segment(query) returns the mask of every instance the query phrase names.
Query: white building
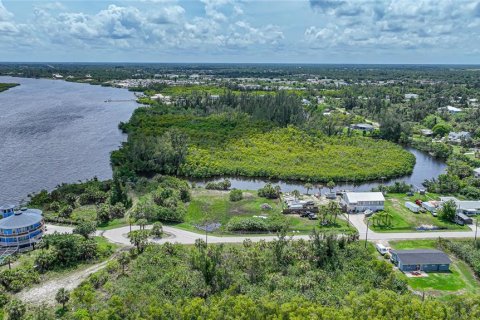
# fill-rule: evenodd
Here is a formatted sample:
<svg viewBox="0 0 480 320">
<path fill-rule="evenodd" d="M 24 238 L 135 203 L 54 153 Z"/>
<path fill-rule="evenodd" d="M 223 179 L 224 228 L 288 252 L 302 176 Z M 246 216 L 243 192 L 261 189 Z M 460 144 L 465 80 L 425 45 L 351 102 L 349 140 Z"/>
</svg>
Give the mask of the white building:
<svg viewBox="0 0 480 320">
<path fill-rule="evenodd" d="M 477 168 L 472 171 L 474 171 L 474 175 L 476 178 L 480 178 L 480 168 Z"/>
<path fill-rule="evenodd" d="M 459 108 L 454 107 L 450 105 L 447 105 L 449 106 L 439 108 L 438 111 L 440 112 L 445 111 L 451 114 L 457 114 L 462 112 L 463 110 Z"/>
<path fill-rule="evenodd" d="M 475 215 L 480 214 L 480 201 L 468 201 L 458 200 L 457 198 L 453 197 L 441 197 L 440 199 L 442 203 L 449 201 L 454 201 L 457 207 L 457 213 L 461 213 L 467 215 Z"/>
<path fill-rule="evenodd" d="M 377 211 L 384 210 L 385 198 L 381 192 L 347 192 L 343 194 L 341 201 L 342 207 L 348 212 L 359 212 L 364 211 L 368 209 L 373 211 Z"/>
</svg>

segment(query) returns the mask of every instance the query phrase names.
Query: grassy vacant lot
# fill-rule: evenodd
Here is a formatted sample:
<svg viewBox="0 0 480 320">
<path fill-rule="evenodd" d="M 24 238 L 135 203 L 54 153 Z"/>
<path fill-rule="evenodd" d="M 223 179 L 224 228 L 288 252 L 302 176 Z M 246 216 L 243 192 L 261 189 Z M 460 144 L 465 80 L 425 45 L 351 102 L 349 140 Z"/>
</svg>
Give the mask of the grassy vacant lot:
<svg viewBox="0 0 480 320">
<path fill-rule="evenodd" d="M 374 225 L 372 220 L 370 225 L 372 230 L 379 232 L 415 232 L 417 227 L 424 225 L 432 225 L 440 228 L 444 231 L 452 230 L 453 231 L 469 230 L 469 226 L 461 226 L 451 222 L 443 220 L 437 217 L 432 216 L 431 212 L 419 213 L 414 213 L 405 207 L 405 202 L 410 201 L 414 203 L 416 199 L 420 199 L 423 201 L 434 200 L 438 198 L 433 194 L 428 194 L 424 196 L 417 194 L 411 197 L 409 197 L 404 194 L 390 194 L 386 196 L 385 212 L 389 213 L 392 221 L 389 227 L 379 224 Z"/>
<path fill-rule="evenodd" d="M 439 295 L 458 293 L 467 291 L 473 293 L 480 293 L 480 284 L 474 276 L 472 271 L 465 262 L 461 261 L 450 255 L 453 262 L 450 267 L 450 272 L 433 272 L 428 274 L 428 277 L 422 278 L 408 278 L 402 274 L 402 277 L 407 280 L 408 283 L 413 290 L 424 290 L 428 293 Z M 389 243 L 392 248 L 405 250 L 414 249 L 437 249 L 437 240 L 406 240 L 404 241 L 390 241 Z"/>
<path fill-rule="evenodd" d="M 236 202 L 229 201 L 229 191 L 223 191 L 209 190 L 197 188 L 192 190 L 192 200 L 189 205 L 184 223 L 174 225 L 177 227 L 188 230 L 198 232 L 202 232 L 194 226 L 197 225 L 203 225 L 205 220 L 211 223 L 221 223 L 222 228 L 213 233 L 220 235 L 225 234 L 229 234 L 223 227 L 233 217 L 237 216 L 248 217 L 263 215 L 268 216 L 274 214 L 280 214 L 282 209 L 280 200 L 276 199 L 274 200 L 258 197 L 256 191 L 244 191 L 243 196 L 243 200 Z M 319 226 L 318 220 L 310 220 L 294 215 L 288 215 L 287 218 L 290 219 L 290 230 L 304 233 L 308 233 L 315 227 Z M 334 226 L 326 227 L 323 229 L 334 230 L 349 230 L 347 222 L 337 218 L 337 224 Z M 273 210 L 262 210 L 261 205 L 265 203 L 271 206 Z"/>
</svg>

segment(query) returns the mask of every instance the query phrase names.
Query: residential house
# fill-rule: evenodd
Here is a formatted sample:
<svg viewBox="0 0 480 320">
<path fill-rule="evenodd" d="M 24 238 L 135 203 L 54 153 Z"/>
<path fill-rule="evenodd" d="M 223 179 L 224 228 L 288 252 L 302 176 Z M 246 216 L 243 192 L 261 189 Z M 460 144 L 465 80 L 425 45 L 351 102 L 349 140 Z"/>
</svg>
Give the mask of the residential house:
<svg viewBox="0 0 480 320">
<path fill-rule="evenodd" d="M 441 111 L 445 111 L 451 114 L 457 114 L 462 112 L 463 110 L 459 108 L 454 107 L 450 105 L 447 105 L 449 106 L 439 108 L 438 111 L 443 112 Z"/>
<path fill-rule="evenodd" d="M 420 130 L 422 135 L 428 137 L 433 135 L 433 131 L 430 129 L 422 129 Z"/>
<path fill-rule="evenodd" d="M 381 192 L 345 192 L 342 197 L 341 204 L 345 211 L 350 212 L 362 212 L 367 210 L 376 211 L 384 210 L 385 198 Z"/>
<path fill-rule="evenodd" d="M 354 124 L 350 127 L 353 129 L 359 130 L 367 132 L 370 132 L 374 130 L 374 126 L 370 124 L 365 124 L 359 123 L 361 124 Z"/>
<path fill-rule="evenodd" d="M 472 138 L 470 133 L 465 131 L 460 131 L 462 132 L 450 132 L 448 136 L 448 141 L 452 143 L 460 143 L 463 141 L 468 141 Z"/>
<path fill-rule="evenodd" d="M 405 100 L 418 99 L 419 95 L 418 97 L 418 94 L 408 93 L 404 95 L 405 99 Z"/>
<path fill-rule="evenodd" d="M 474 171 L 474 175 L 476 178 L 480 178 L 480 168 L 477 168 L 472 171 Z"/>
<path fill-rule="evenodd" d="M 421 271 L 429 272 L 436 271 L 448 271 L 451 261 L 447 254 L 439 250 L 429 249 L 418 249 L 414 250 L 393 250 L 391 260 L 402 272 Z"/>
<path fill-rule="evenodd" d="M 469 216 L 471 215 L 475 215 L 480 214 L 480 201 L 469 201 L 459 200 L 455 197 L 441 197 L 440 200 L 443 203 L 449 201 L 454 201 L 457 207 L 457 213 L 460 214 L 458 213 L 464 214 Z"/>
</svg>

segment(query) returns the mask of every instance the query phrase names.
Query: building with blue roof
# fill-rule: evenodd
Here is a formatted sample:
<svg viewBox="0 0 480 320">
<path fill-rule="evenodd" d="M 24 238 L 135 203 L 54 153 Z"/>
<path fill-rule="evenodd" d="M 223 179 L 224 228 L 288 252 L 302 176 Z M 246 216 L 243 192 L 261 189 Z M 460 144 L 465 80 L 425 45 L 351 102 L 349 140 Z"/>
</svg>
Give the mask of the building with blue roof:
<svg viewBox="0 0 480 320">
<path fill-rule="evenodd" d="M 41 210 L 24 208 L 15 211 L 12 206 L 1 206 L 0 211 L 2 218 L 0 221 L 0 248 L 16 248 L 21 251 L 35 247 L 35 244 L 40 241 L 45 231 L 44 219 Z"/>
</svg>

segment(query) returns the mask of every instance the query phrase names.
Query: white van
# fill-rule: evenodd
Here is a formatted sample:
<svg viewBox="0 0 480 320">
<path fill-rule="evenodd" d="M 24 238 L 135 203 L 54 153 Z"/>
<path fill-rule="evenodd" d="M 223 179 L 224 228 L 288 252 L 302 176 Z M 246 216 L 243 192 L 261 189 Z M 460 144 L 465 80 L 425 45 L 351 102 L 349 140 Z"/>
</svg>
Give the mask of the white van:
<svg viewBox="0 0 480 320">
<path fill-rule="evenodd" d="M 383 245 L 379 243 L 375 244 L 375 246 L 378 252 L 382 255 L 384 255 L 389 252 L 388 248 Z"/>
</svg>

